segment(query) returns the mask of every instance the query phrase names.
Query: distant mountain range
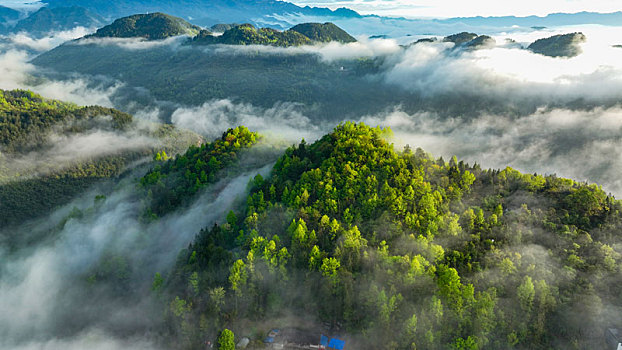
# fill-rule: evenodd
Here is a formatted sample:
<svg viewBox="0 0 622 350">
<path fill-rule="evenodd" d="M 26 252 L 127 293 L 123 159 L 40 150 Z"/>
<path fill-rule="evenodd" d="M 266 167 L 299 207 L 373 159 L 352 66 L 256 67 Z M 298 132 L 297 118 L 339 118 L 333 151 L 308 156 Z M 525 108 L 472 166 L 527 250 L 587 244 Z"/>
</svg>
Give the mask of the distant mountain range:
<svg viewBox="0 0 622 350">
<path fill-rule="evenodd" d="M 0 33 L 26 31 L 38 37 L 52 31 L 66 30 L 79 26 L 90 28 L 96 28 L 112 22 L 116 19 L 136 14 L 161 12 L 180 17 L 193 24 L 208 28 L 223 23 L 248 23 L 258 27 L 284 30 L 301 23 L 312 22 L 332 22 L 353 35 L 372 35 L 376 37 L 402 37 L 412 35 L 424 36 L 431 35 L 444 36 L 460 32 L 476 32 L 489 34 L 542 29 L 549 27 L 588 24 L 596 24 L 616 26 L 622 25 L 622 12 L 604 14 L 589 12 L 584 12 L 573 14 L 557 13 L 542 17 L 535 16 L 523 17 L 508 16 L 502 17 L 468 17 L 444 19 L 419 19 L 393 18 L 370 15 L 363 16 L 352 10 L 345 8 L 335 10 L 313 7 L 301 7 L 285 1 L 267 0 L 181 0 L 173 2 L 166 0 L 111 1 L 101 0 L 44 0 L 45 7 L 28 15 L 9 8 L 0 6 Z M 218 30 L 209 29 L 213 32 L 224 32 L 225 27 Z"/>
<path fill-rule="evenodd" d="M 90 11 L 83 7 L 74 6 L 68 7 L 43 7 L 26 17 L 19 20 L 20 13 L 12 9 L 0 7 L 0 32 L 13 33 L 26 32 L 35 37 L 43 36 L 52 31 L 61 31 L 70 30 L 76 27 L 95 28 L 101 27 L 107 23 L 105 19 L 97 14 Z"/>
<path fill-rule="evenodd" d="M 7 7 L 1 6 L 0 7 L 0 23 L 4 22 L 15 21 L 19 19 L 20 13 L 19 11 Z"/>
<path fill-rule="evenodd" d="M 124 0 L 115 1 L 101 0 L 84 1 L 80 0 L 46 0 L 45 3 L 52 8 L 56 7 L 81 6 L 92 12 L 97 13 L 110 20 L 138 13 L 163 12 L 189 20 L 195 24 L 203 26 L 211 26 L 218 23 L 244 23 L 263 24 L 269 19 L 274 25 L 282 27 L 286 21 L 279 21 L 277 17 L 288 14 L 298 14 L 307 16 L 351 18 L 362 17 L 357 12 L 343 8 L 334 11 L 326 8 L 301 7 L 285 1 L 265 0 L 212 0 L 208 1 L 196 0 L 181 0 L 177 1 L 157 0 L 140 0 L 136 1 Z"/>
<path fill-rule="evenodd" d="M 607 13 L 581 12 L 572 14 L 566 13 L 556 13 L 541 17 L 537 16 L 518 17 L 514 16 L 488 17 L 476 16 L 478 17 L 462 17 L 439 20 L 435 20 L 441 23 L 460 23 L 477 26 L 485 26 L 504 27 L 513 25 L 523 27 L 544 27 L 563 26 L 587 24 L 598 24 L 612 26 L 622 26 L 622 12 Z"/>
<path fill-rule="evenodd" d="M 159 40 L 181 35 L 193 37 L 191 43 L 195 45 L 225 44 L 232 45 L 267 45 L 284 47 L 335 41 L 343 43 L 356 42 L 355 38 L 342 29 L 332 23 L 305 23 L 297 25 L 290 29 L 283 31 L 270 28 L 257 28 L 251 24 L 232 25 L 216 25 L 215 29 L 225 29 L 222 35 L 216 35 L 210 31 L 194 25 L 181 18 L 157 12 L 146 14 L 137 14 L 117 19 L 111 24 L 98 29 L 94 34 L 85 36 L 86 39 L 95 37 L 100 38 L 142 38 L 148 40 Z"/>
<path fill-rule="evenodd" d="M 57 31 L 68 30 L 72 29 L 78 26 L 89 28 L 96 28 L 105 24 L 106 20 L 102 17 L 82 7 L 74 6 L 69 7 L 59 7 L 53 8 L 43 7 L 26 18 L 19 21 L 12 30 L 15 32 L 26 32 L 37 35 L 41 35 L 47 33 L 52 29 Z"/>
</svg>

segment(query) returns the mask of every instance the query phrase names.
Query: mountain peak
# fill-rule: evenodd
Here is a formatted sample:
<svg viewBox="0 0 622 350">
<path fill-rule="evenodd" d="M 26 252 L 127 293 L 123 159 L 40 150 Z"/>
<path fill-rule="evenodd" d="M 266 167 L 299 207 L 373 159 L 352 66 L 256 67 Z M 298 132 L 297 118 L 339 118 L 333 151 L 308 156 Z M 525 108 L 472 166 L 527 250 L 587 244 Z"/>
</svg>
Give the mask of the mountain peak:
<svg viewBox="0 0 622 350">
<path fill-rule="evenodd" d="M 325 24 L 317 23 L 306 23 L 298 24 L 289 30 L 297 32 L 307 37 L 313 41 L 320 42 L 325 42 L 336 41 L 346 43 L 354 42 L 357 40 L 335 24 L 330 22 L 323 23 Z"/>
<path fill-rule="evenodd" d="M 159 12 L 140 14 L 133 15 L 117 19 L 111 24 L 100 29 L 88 37 L 116 37 L 120 38 L 141 37 L 150 40 L 157 40 L 180 35 L 197 35 L 201 29 L 200 27 L 193 25 L 182 19 Z"/>
<path fill-rule="evenodd" d="M 210 31 L 202 30 L 193 40 L 193 44 L 203 45 L 214 44 L 241 45 L 266 45 L 287 47 L 292 46 L 297 46 L 319 42 L 327 42 L 336 41 L 344 43 L 357 41 L 342 29 L 332 23 L 308 23 L 300 24 L 286 31 L 281 31 L 269 28 L 256 28 L 254 25 L 246 23 L 229 28 L 220 36 L 214 36 Z"/>
<path fill-rule="evenodd" d="M 582 50 L 579 44 L 586 42 L 587 38 L 582 32 L 573 33 L 557 35 L 547 38 L 538 39 L 527 48 L 536 53 L 552 57 L 566 57 L 568 58 L 575 57 L 582 53 Z"/>
</svg>

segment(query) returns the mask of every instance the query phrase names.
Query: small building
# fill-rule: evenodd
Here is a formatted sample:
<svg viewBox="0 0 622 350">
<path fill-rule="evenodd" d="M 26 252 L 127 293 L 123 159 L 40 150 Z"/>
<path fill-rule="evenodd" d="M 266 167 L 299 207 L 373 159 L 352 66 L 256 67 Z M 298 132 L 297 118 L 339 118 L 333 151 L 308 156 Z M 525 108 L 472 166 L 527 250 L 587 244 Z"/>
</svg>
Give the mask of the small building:
<svg viewBox="0 0 622 350">
<path fill-rule="evenodd" d="M 608 328 L 605 332 L 605 338 L 607 345 L 608 349 L 613 350 L 622 350 L 622 336 L 621 332 L 617 329 L 613 328 Z"/>
</svg>

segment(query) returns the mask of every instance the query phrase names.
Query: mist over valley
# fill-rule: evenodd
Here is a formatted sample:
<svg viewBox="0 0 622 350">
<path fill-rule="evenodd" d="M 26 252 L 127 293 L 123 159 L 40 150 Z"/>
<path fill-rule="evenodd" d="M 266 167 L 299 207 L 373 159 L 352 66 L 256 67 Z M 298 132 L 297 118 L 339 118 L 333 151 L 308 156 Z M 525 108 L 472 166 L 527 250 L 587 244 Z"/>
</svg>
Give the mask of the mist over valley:
<svg viewBox="0 0 622 350">
<path fill-rule="evenodd" d="M 616 23 L 620 13 L 584 13 L 523 17 L 407 18 L 363 15 L 346 8 L 305 7 L 279 1 L 182 1 L 175 3 L 156 1 L 48 1 L 0 8 L 0 349 L 170 349 L 307 348 L 324 345 L 332 349 L 592 349 L 613 347 L 622 324 L 621 274 L 622 270 L 622 180 L 622 28 Z"/>
</svg>

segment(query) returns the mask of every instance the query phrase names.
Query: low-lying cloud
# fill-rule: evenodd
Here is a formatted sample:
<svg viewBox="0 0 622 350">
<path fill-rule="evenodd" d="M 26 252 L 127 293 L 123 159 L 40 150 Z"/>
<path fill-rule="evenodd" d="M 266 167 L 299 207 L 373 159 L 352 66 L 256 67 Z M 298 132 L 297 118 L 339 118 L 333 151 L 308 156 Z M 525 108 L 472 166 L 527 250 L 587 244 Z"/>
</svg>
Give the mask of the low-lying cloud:
<svg viewBox="0 0 622 350">
<path fill-rule="evenodd" d="M 6 35 L 0 35 L 0 48 L 11 46 L 20 49 L 30 50 L 36 53 L 49 50 L 67 41 L 79 38 L 91 33 L 95 30 L 94 29 L 79 26 L 70 30 L 62 31 L 53 31 L 42 37 L 33 37 L 26 32 L 22 32 Z"/>
<path fill-rule="evenodd" d="M 106 86 L 93 84 L 85 78 L 77 78 L 65 80 L 53 80 L 45 78 L 35 78 L 34 74 L 38 72 L 37 68 L 28 62 L 31 55 L 24 51 L 12 49 L 4 52 L 0 51 L 0 89 L 28 89 L 42 95 L 47 98 L 60 100 L 75 103 L 79 105 L 98 105 L 108 107 L 113 107 L 111 97 L 114 93 L 122 84 L 118 83 L 110 84 Z"/>
<path fill-rule="evenodd" d="M 158 348 L 153 342 L 158 338 L 151 333 L 161 320 L 161 305 L 150 289 L 155 272 L 166 273 L 173 265 L 179 251 L 191 242 L 200 229 L 221 221 L 228 211 L 243 202 L 248 182 L 258 173 L 266 175 L 275 159 L 266 159 L 264 163 L 245 172 L 222 180 L 203 191 L 194 203 L 183 211 L 172 213 L 154 222 L 146 223 L 140 220 L 142 204 L 135 192 L 135 182 L 131 179 L 124 180 L 108 197 L 105 202 L 95 206 L 88 200 L 99 192 L 86 193 L 69 205 L 52 214 L 45 221 L 0 231 L 0 236 L 39 235 L 46 237 L 31 245 L 9 251 L 0 247 L 0 319 L 0 349 L 80 349 L 84 348 L 107 349 L 133 348 L 144 349 Z M 99 279 L 89 282 L 93 271 L 104 270 L 112 265 L 111 276 L 124 276 L 122 281 Z M 72 207 L 78 208 L 85 214 L 66 219 Z M 250 157 L 252 164 L 257 164 L 257 157 Z"/>
<path fill-rule="evenodd" d="M 294 142 L 304 138 L 308 140 L 317 138 L 322 129 L 319 125 L 315 124 L 307 117 L 300 112 L 297 104 L 289 103 L 277 104 L 272 108 L 264 109 L 241 103 L 235 103 L 230 100 L 218 100 L 209 102 L 198 107 L 180 108 L 174 111 L 171 118 L 172 123 L 182 128 L 194 131 L 210 138 L 215 138 L 221 135 L 224 130 L 241 125 L 270 137 Z"/>
<path fill-rule="evenodd" d="M 0 147 L 0 184 L 3 176 L 10 180 L 16 180 L 15 176 L 27 177 L 48 175 L 56 173 L 86 161 L 91 161 L 106 156 L 122 154 L 127 152 L 146 151 L 162 145 L 162 141 L 149 136 L 137 128 L 122 132 L 98 129 L 94 129 L 83 133 L 71 134 L 52 132 L 46 136 L 43 147 L 39 147 L 25 154 L 3 154 Z"/>
<path fill-rule="evenodd" d="M 189 39 L 187 35 L 181 35 L 159 40 L 148 40 L 140 38 L 101 38 L 95 37 L 85 38 L 71 42 L 70 45 L 88 45 L 111 46 L 115 46 L 129 50 L 146 50 L 159 47 L 170 46 L 173 48 L 177 48 Z"/>
<path fill-rule="evenodd" d="M 443 43 L 424 43 L 411 46 L 386 60 L 382 75 L 386 83 L 399 86 L 411 92 L 428 98 L 457 95 L 479 97 L 496 100 L 500 103 L 512 104 L 524 102 L 543 105 L 559 103 L 569 103 L 579 99 L 594 103 L 599 103 L 622 97 L 622 49 L 614 47 L 622 33 L 619 28 L 584 27 L 580 28 L 564 28 L 565 32 L 582 31 L 587 35 L 588 41 L 582 45 L 583 53 L 573 58 L 555 58 L 536 54 L 516 46 L 508 47 L 502 44 L 504 40 L 513 35 L 501 35 L 497 37 L 498 47 L 478 50 L 467 50 L 455 52 L 447 49 L 453 44 Z M 533 40 L 559 33 L 559 31 L 525 33 L 517 40 Z M 518 42 L 526 47 L 530 42 Z M 447 103 L 453 102 L 449 98 Z"/>
<path fill-rule="evenodd" d="M 385 115 L 363 117 L 362 121 L 370 124 L 390 126 L 394 130 L 397 145 L 401 146 L 408 144 L 412 147 L 420 147 L 437 157 L 442 156 L 446 159 L 454 155 L 471 163 L 477 162 L 484 168 L 503 168 L 510 166 L 529 173 L 533 172 L 559 175 L 581 181 L 595 182 L 602 185 L 604 189 L 618 196 L 622 195 L 622 180 L 619 175 L 622 171 L 622 107 L 598 108 L 587 111 L 575 111 L 563 109 L 542 109 L 531 115 L 519 117 L 485 114 L 475 118 L 443 118 L 430 113 L 410 114 L 397 110 Z"/>
</svg>

